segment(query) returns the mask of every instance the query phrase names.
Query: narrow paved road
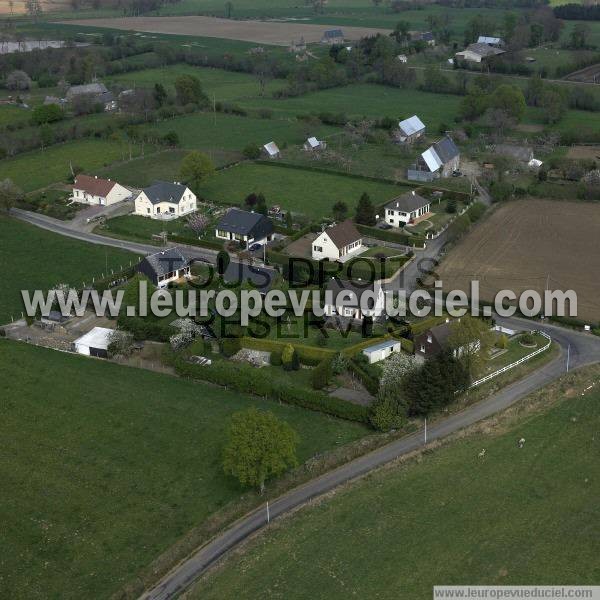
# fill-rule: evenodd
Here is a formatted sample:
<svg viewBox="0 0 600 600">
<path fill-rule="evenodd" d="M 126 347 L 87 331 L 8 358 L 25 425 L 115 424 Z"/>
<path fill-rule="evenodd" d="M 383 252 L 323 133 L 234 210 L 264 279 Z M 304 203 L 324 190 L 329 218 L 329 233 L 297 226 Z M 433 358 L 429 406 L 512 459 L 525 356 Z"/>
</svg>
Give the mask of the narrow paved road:
<svg viewBox="0 0 600 600">
<path fill-rule="evenodd" d="M 428 442 L 443 438 L 507 408 L 530 393 L 547 385 L 565 373 L 568 353 L 572 369 L 600 361 L 600 339 L 591 335 L 564 329 L 550 325 L 536 325 L 537 329 L 547 332 L 561 348 L 560 356 L 536 371 L 480 402 L 429 427 L 428 432 Z M 173 598 L 188 588 L 210 566 L 253 533 L 265 527 L 267 523 L 265 507 L 261 507 L 236 522 L 174 569 L 157 585 L 142 596 L 142 600 L 163 600 Z M 352 479 L 359 477 L 381 466 L 423 446 L 423 432 L 421 431 L 389 444 L 321 476 L 287 493 L 270 503 L 270 518 L 274 519 Z M 532 325 L 531 321 L 516 318 L 498 319 L 498 323 L 514 329 L 529 329 Z"/>
<path fill-rule="evenodd" d="M 94 244 L 103 245 L 118 248 L 142 255 L 148 255 L 159 251 L 160 247 L 152 245 L 117 239 L 79 230 L 62 221 L 43 215 L 19 209 L 13 208 L 11 212 L 11 216 L 28 223 L 64 236 Z M 209 262 L 215 262 L 217 253 L 216 251 L 188 245 L 178 245 L 188 257 Z"/>
</svg>

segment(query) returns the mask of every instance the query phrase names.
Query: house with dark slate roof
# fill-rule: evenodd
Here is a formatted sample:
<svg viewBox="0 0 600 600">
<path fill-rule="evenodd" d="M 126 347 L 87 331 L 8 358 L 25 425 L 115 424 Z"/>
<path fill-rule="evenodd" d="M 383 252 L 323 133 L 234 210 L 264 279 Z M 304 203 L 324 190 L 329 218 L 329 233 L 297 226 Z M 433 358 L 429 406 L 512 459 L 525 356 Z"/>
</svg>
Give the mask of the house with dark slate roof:
<svg viewBox="0 0 600 600">
<path fill-rule="evenodd" d="M 169 183 L 171 182 L 157 181 L 150 186 L 140 191 L 135 200 L 135 214 L 156 219 L 168 220 L 177 218 L 194 212 L 197 208 L 197 199 L 195 195 L 188 187 L 177 182 Z"/>
<path fill-rule="evenodd" d="M 181 279 L 190 277 L 190 261 L 182 253 L 178 248 L 170 248 L 145 257 L 137 266 L 137 271 L 148 277 L 153 284 L 160 288 L 166 287 L 170 283 Z"/>
<path fill-rule="evenodd" d="M 395 198 L 385 205 L 385 222 L 395 227 L 401 227 L 414 221 L 430 212 L 430 200 L 422 197 L 413 190 Z"/>
<path fill-rule="evenodd" d="M 331 29 L 325 31 L 321 39 L 321 43 L 326 44 L 334 45 L 336 44 L 340 44 L 344 43 L 344 37 L 343 33 L 341 29 Z"/>
<path fill-rule="evenodd" d="M 257 243 L 263 245 L 272 240 L 274 229 L 272 221 L 267 217 L 259 213 L 245 211 L 235 208 L 228 211 L 217 224 L 216 229 L 215 236 L 219 239 L 230 241 L 236 241 L 246 245 L 246 247 Z"/>
<path fill-rule="evenodd" d="M 362 236 L 354 225 L 350 220 L 346 220 L 332 227 L 326 228 L 314 241 L 312 247 L 312 258 L 315 260 L 321 260 L 325 259 L 344 262 L 352 258 L 366 249 L 362 244 Z"/>
<path fill-rule="evenodd" d="M 460 322 L 460 318 L 455 321 L 448 320 L 444 323 L 433 327 L 419 335 L 415 336 L 414 341 L 415 356 L 421 359 L 425 359 L 433 357 L 450 348 L 451 337 L 453 332 L 454 323 Z M 462 347 L 452 351 L 455 356 L 460 356 L 469 346 L 469 350 L 478 351 L 481 345 L 481 341 L 477 339 L 473 339 L 473 341 Z"/>
<path fill-rule="evenodd" d="M 385 308 L 385 297 L 383 289 L 380 283 L 356 282 L 336 278 L 332 278 L 328 283 L 325 289 L 324 310 L 325 315 L 331 317 L 337 316 L 349 319 L 361 320 L 368 316 L 376 319 L 382 316 Z"/>
<path fill-rule="evenodd" d="M 445 136 L 436 142 L 421 154 L 417 161 L 417 163 L 408 169 L 407 177 L 409 180 L 430 181 L 442 177 L 448 177 L 460 167 L 460 151 L 454 142 L 449 136 Z"/>
</svg>

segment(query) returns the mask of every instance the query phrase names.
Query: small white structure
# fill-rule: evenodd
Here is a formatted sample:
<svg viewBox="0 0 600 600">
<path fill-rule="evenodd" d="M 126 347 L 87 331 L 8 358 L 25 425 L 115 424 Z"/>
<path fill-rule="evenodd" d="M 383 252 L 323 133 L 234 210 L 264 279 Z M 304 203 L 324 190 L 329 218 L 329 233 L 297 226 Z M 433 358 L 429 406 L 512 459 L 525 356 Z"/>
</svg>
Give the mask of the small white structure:
<svg viewBox="0 0 600 600">
<path fill-rule="evenodd" d="M 408 59 L 406 55 L 405 54 L 401 54 L 397 56 L 397 60 L 402 63 L 407 63 L 408 61 Z"/>
<path fill-rule="evenodd" d="M 114 330 L 102 327 L 94 327 L 93 329 L 73 342 L 72 347 L 75 352 L 83 355 L 101 358 L 108 358 L 108 346 L 110 342 L 110 338 Z"/>
<path fill-rule="evenodd" d="M 531 168 L 536 169 L 540 168 L 543 164 L 543 162 L 538 159 L 533 158 L 528 162 L 528 166 Z"/>
<path fill-rule="evenodd" d="M 131 198 L 132 194 L 130 190 L 119 184 L 109 179 L 103 179 L 96 176 L 92 177 L 87 175 L 79 174 L 74 181 L 72 198 L 76 202 L 94 205 L 108 206 L 127 199 Z"/>
<path fill-rule="evenodd" d="M 339 224 L 324 230 L 314 241 L 312 247 L 312 259 L 319 260 L 327 259 L 333 261 L 341 260 L 343 262 L 350 259 L 360 253 L 365 249 L 362 244 L 362 237 L 354 225 L 349 219 Z"/>
<path fill-rule="evenodd" d="M 152 218 L 164 220 L 174 219 L 194 212 L 197 208 L 197 199 L 195 195 L 188 187 L 177 182 L 172 183 L 159 181 L 149 187 L 142 190 L 135 199 L 135 214 Z"/>
<path fill-rule="evenodd" d="M 488 36 L 479 36 L 477 42 L 479 44 L 484 44 L 495 47 L 503 47 L 505 42 L 501 39 L 503 38 Z"/>
<path fill-rule="evenodd" d="M 401 351 L 401 342 L 394 340 L 388 340 L 363 349 L 362 353 L 367 357 L 369 363 L 371 364 L 382 361 L 389 357 L 392 353 Z"/>
<path fill-rule="evenodd" d="M 327 145 L 325 141 L 318 140 L 316 137 L 309 137 L 304 144 L 304 150 L 309 151 L 314 151 L 326 149 Z"/>
<path fill-rule="evenodd" d="M 400 122 L 395 137 L 397 142 L 404 143 L 411 143 L 418 139 L 425 133 L 426 127 L 417 115 L 414 115 Z"/>
<path fill-rule="evenodd" d="M 275 159 L 280 158 L 281 154 L 279 149 L 275 142 L 271 141 L 263 146 L 263 149 L 269 159 Z"/>
<path fill-rule="evenodd" d="M 385 205 L 385 222 L 395 227 L 400 227 L 410 223 L 426 214 L 430 212 L 430 200 L 422 197 L 413 190 L 394 199 Z"/>
</svg>

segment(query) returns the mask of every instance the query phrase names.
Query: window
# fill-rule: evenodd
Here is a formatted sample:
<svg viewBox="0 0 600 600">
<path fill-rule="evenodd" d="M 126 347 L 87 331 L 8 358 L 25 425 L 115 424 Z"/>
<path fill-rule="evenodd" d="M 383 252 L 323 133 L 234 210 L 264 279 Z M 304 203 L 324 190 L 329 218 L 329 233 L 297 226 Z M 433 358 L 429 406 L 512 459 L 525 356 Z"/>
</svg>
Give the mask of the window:
<svg viewBox="0 0 600 600">
<path fill-rule="evenodd" d="M 315 245 L 313 248 L 315 252 L 323 252 L 323 248 L 320 246 Z"/>
<path fill-rule="evenodd" d="M 423 353 L 425 353 L 425 346 L 423 345 L 421 345 L 420 350 Z"/>
<path fill-rule="evenodd" d="M 147 214 L 150 214 L 151 210 L 150 208 L 145 209 L 147 210 Z"/>
</svg>

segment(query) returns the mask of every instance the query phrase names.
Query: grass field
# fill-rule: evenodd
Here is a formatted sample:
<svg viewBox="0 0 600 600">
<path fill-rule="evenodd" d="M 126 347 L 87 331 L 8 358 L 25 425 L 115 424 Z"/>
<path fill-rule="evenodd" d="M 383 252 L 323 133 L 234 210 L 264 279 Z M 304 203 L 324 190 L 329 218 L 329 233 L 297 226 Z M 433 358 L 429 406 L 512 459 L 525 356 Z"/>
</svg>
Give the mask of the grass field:
<svg viewBox="0 0 600 600">
<path fill-rule="evenodd" d="M 173 130 L 179 135 L 181 147 L 188 149 L 197 149 L 207 151 L 213 149 L 241 152 L 248 144 L 259 146 L 274 140 L 281 148 L 286 144 L 299 144 L 306 140 L 308 135 L 324 136 L 338 129 L 322 125 L 313 129 L 314 133 L 309 133 L 304 124 L 296 120 L 278 119 L 265 119 L 217 113 L 216 117 L 211 113 L 197 113 L 192 115 L 166 120 L 151 129 L 161 135 Z"/>
<path fill-rule="evenodd" d="M 566 385 L 552 391 L 563 399 L 544 413 L 532 412 L 517 420 L 464 437 L 408 463 L 380 471 L 279 522 L 198 583 L 190 598 L 203 600 L 227 598 L 391 598 L 430 599 L 433 585 L 453 585 L 596 584 L 600 578 L 598 522 L 600 518 L 600 482 L 596 476 L 599 453 L 600 392 L 594 390 L 582 396 Z M 598 369 L 583 381 L 598 383 Z M 527 441 L 521 450 L 516 443 L 522 436 Z M 487 449 L 484 460 L 477 458 L 482 448 Z"/>
<path fill-rule="evenodd" d="M 148 69 L 116 75 L 106 78 L 109 83 L 118 83 L 126 86 L 137 87 L 153 87 L 156 83 L 160 83 L 167 87 L 173 89 L 176 78 L 185 74 L 193 75 L 201 81 L 203 88 L 211 100 L 233 102 L 247 97 L 260 96 L 260 87 L 256 77 L 249 74 L 210 68 L 195 67 L 188 65 L 175 65 L 162 68 Z M 270 80 L 265 87 L 265 94 L 269 95 L 285 86 L 285 82 L 281 80 Z"/>
<path fill-rule="evenodd" d="M 316 172 L 265 164 L 246 163 L 218 173 L 199 188 L 199 196 L 210 201 L 221 203 L 241 204 L 247 195 L 252 192 L 265 194 L 268 206 L 278 204 L 285 210 L 303 214 L 316 219 L 331 215 L 332 206 L 340 200 L 345 202 L 352 212 L 362 193 L 367 192 L 375 204 L 384 202 L 408 189 L 397 185 L 360 179 L 341 175 Z"/>
<path fill-rule="evenodd" d="M 253 99 L 243 102 L 244 106 L 251 108 L 269 107 L 278 115 L 294 116 L 299 114 L 328 112 L 336 114 L 344 113 L 348 116 L 360 117 L 365 116 L 379 119 L 386 116 L 393 118 L 406 118 L 417 113 L 427 126 L 428 130 L 437 132 L 441 123 L 452 124 L 461 100 L 459 96 L 429 93 L 411 89 L 400 89 L 372 84 L 353 84 L 348 86 L 314 92 L 295 98 L 279 99 L 271 98 Z"/>
<path fill-rule="evenodd" d="M 0 324 L 10 321 L 10 316 L 19 317 L 22 311 L 21 290 L 46 290 L 59 283 L 67 283 L 78 286 L 106 272 L 106 267 L 115 269 L 128 265 L 130 260 L 137 260 L 137 256 L 122 250 L 82 242 L 52 233 L 14 219 L 0 216 L 0 262 L 4 267 L 5 279 L 0 297 Z"/>
<path fill-rule="evenodd" d="M 22 154 L 17 157 L 0 161 L 0 179 L 10 178 L 26 192 L 42 188 L 54 183 L 66 182 L 70 172 L 70 165 L 79 166 L 86 172 L 92 172 L 123 159 L 127 150 L 122 143 L 101 139 L 85 139 L 53 146 L 43 151 L 36 151 Z M 138 154 L 139 149 L 136 145 L 133 153 L 134 157 Z"/>
<path fill-rule="evenodd" d="M 337 420 L 306 410 L 253 399 L 169 376 L 0 340 L 0 371 L 4 385 L 0 428 L 4 445 L 0 471 L 4 489 L 0 499 L 0 514 L 4 515 L 3 549 L 0 553 L 3 596 L 13 598 L 108 598 L 191 528 L 242 493 L 237 483 L 223 473 L 220 461 L 230 414 L 253 405 L 270 410 L 290 424 L 300 434 L 299 459 L 303 462 L 315 454 L 362 437 L 367 431 L 361 426 Z"/>
<path fill-rule="evenodd" d="M 0 127 L 19 122 L 29 121 L 30 117 L 30 113 L 28 110 L 12 105 L 0 105 Z"/>
</svg>

